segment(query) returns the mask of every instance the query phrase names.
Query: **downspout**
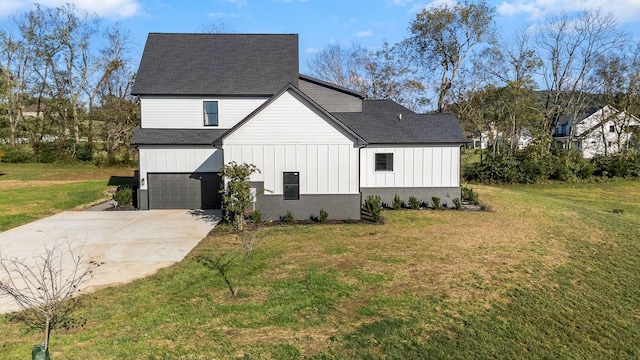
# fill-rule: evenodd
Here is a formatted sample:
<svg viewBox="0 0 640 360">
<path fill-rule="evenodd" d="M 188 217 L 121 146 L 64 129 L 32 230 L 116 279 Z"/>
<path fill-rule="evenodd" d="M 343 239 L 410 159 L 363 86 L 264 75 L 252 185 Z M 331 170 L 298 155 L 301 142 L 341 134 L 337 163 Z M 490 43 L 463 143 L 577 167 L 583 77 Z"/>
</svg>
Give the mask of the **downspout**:
<svg viewBox="0 0 640 360">
<path fill-rule="evenodd" d="M 366 143 L 360 144 L 359 145 L 357 141 L 356 143 L 358 147 L 358 170 L 357 174 L 358 178 L 357 184 L 358 182 L 358 191 L 360 195 L 360 198 L 359 207 L 362 208 L 363 201 L 362 196 L 361 185 L 361 150 L 367 146 L 367 144 Z"/>
</svg>

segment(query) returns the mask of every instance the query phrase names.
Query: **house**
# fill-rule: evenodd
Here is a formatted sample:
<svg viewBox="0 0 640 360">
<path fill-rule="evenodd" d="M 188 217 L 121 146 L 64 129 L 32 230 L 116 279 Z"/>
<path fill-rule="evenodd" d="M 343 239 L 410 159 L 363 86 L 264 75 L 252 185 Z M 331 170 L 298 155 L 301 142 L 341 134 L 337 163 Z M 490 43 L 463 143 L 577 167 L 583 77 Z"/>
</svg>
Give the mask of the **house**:
<svg viewBox="0 0 640 360">
<path fill-rule="evenodd" d="M 602 107 L 591 107 L 580 113 L 576 121 L 570 116 L 562 116 L 554 129 L 553 137 L 555 142 L 566 148 L 572 146 L 582 152 L 584 158 L 592 158 L 596 156 L 611 155 L 625 149 L 630 143 L 634 133 L 633 128 L 637 129 L 640 125 L 640 119 L 624 111 L 620 111 L 609 105 Z"/>
<path fill-rule="evenodd" d="M 397 193 L 406 202 L 411 195 L 426 201 L 438 195 L 445 204 L 460 196 L 460 147 L 466 140 L 456 118 L 449 114 L 417 114 L 389 100 L 368 100 L 360 93 L 298 73 L 298 36 L 293 34 L 171 34 L 151 33 L 148 37 L 132 93 L 141 99 L 141 126 L 135 132 L 132 141 L 139 151 L 139 209 L 185 208 L 220 208 L 222 183 L 218 173 L 223 165 L 230 162 L 255 164 L 260 171 L 252 175 L 250 180 L 257 193 L 255 207 L 261 210 L 265 218 L 277 219 L 290 210 L 296 219 L 306 219 L 323 209 L 334 219 L 359 219 L 362 200 L 369 195 L 379 195 L 389 204 Z"/>
</svg>

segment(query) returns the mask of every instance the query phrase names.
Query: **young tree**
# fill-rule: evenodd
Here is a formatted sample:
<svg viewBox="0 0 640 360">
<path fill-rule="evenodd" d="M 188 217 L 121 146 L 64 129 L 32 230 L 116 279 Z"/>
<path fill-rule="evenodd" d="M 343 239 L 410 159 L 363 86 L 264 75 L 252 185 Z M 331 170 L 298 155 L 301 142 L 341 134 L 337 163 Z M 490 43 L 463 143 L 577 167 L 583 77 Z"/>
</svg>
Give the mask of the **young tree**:
<svg viewBox="0 0 640 360">
<path fill-rule="evenodd" d="M 232 161 L 228 164 L 224 165 L 221 174 L 226 188 L 220 191 L 223 193 L 223 202 L 225 214 L 225 219 L 238 231 L 244 230 L 244 212 L 251 204 L 254 196 L 251 192 L 251 187 L 249 181 L 251 175 L 256 172 L 260 173 L 260 171 L 255 165 L 243 163 L 242 165 Z"/>
<path fill-rule="evenodd" d="M 495 10 L 482 0 L 476 3 L 467 1 L 453 4 L 444 3 L 426 8 L 416 16 L 410 27 L 410 37 L 403 42 L 405 49 L 417 68 L 424 72 L 426 77 L 436 78 L 437 108 L 438 113 L 446 110 L 447 100 L 450 90 L 454 87 L 465 61 L 473 48 L 484 43 L 490 43 L 494 41 L 494 30 L 493 21 Z"/>
<path fill-rule="evenodd" d="M 29 326 L 43 331 L 43 342 L 44 352 L 48 350 L 51 331 L 69 319 L 72 312 L 79 304 L 73 296 L 80 291 L 80 287 L 91 279 L 94 269 L 101 264 L 92 261 L 85 264 L 82 255 L 72 249 L 69 243 L 65 248 L 58 243 L 49 248 L 45 247 L 44 253 L 30 261 L 13 257 L 0 257 L 0 272 L 4 273 L 0 280 L 0 296 L 5 296 L 13 300 L 23 310 L 19 315 L 19 319 Z"/>
</svg>

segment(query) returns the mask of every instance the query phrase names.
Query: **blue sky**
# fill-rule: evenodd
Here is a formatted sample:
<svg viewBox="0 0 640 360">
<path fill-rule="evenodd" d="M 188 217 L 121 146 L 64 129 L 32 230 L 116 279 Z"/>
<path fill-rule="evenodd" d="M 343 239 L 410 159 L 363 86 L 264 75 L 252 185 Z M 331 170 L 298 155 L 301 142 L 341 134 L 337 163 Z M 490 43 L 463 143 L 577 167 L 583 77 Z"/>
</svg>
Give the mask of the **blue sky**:
<svg viewBox="0 0 640 360">
<path fill-rule="evenodd" d="M 409 24 L 420 10 L 435 3 L 424 0 L 40 0 L 42 6 L 56 6 L 67 2 L 75 4 L 77 8 L 96 14 L 103 18 L 103 25 L 119 22 L 129 32 L 136 48 L 132 55 L 137 63 L 148 32 L 199 32 L 207 25 L 217 25 L 227 32 L 240 33 L 299 33 L 301 72 L 307 72 L 307 60 L 314 52 L 332 42 L 347 46 L 356 42 L 373 49 L 379 48 L 385 38 L 390 43 L 398 42 L 406 36 Z M 565 12 L 602 8 L 612 13 L 620 23 L 620 28 L 630 32 L 636 42 L 640 40 L 640 0 L 488 0 L 489 4 L 497 8 L 497 23 L 501 33 L 506 37 L 511 33 L 523 27 L 535 26 L 549 17 Z M 0 0 L 0 20 L 4 25 L 11 14 L 29 9 L 33 1 L 25 0 Z M 436 3 L 454 0 L 436 0 Z"/>
</svg>

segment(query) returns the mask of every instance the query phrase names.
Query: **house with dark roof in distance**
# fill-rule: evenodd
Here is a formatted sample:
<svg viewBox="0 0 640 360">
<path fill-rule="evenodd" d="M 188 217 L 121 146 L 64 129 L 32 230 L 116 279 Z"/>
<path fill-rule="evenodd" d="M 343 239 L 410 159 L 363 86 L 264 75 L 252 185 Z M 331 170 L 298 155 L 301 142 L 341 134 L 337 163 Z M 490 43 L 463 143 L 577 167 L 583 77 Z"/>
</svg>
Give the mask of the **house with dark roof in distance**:
<svg viewBox="0 0 640 360">
<path fill-rule="evenodd" d="M 139 150 L 139 208 L 145 209 L 184 208 L 221 209 L 221 180 L 218 173 L 223 165 L 231 162 L 255 164 L 260 171 L 252 175 L 250 180 L 257 193 L 255 207 L 261 210 L 265 218 L 277 219 L 290 210 L 297 219 L 307 219 L 323 209 L 334 219 L 359 219 L 362 200 L 369 195 L 381 195 L 383 202 L 391 203 L 396 193 L 406 202 L 411 195 L 427 202 L 436 195 L 447 205 L 460 196 L 460 146 L 467 141 L 455 116 L 448 114 L 418 114 L 390 100 L 368 100 L 360 93 L 298 73 L 298 36 L 292 34 L 174 34 L 151 33 L 147 40 L 132 93 L 141 99 L 141 127 L 136 129 L 132 142 Z"/>
<path fill-rule="evenodd" d="M 601 107 L 590 107 L 579 113 L 576 119 L 569 115 L 562 116 L 554 128 L 553 135 L 554 142 L 565 149 L 571 147 L 581 152 L 584 158 L 593 158 L 597 156 L 605 156 L 615 154 L 628 148 L 632 142 L 633 135 L 638 133 L 640 126 L 640 119 L 625 111 L 621 111 L 609 105 Z"/>
</svg>

